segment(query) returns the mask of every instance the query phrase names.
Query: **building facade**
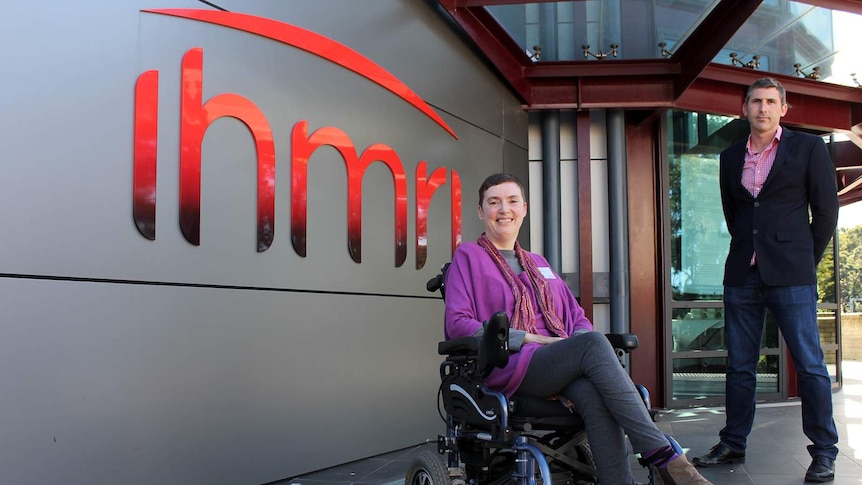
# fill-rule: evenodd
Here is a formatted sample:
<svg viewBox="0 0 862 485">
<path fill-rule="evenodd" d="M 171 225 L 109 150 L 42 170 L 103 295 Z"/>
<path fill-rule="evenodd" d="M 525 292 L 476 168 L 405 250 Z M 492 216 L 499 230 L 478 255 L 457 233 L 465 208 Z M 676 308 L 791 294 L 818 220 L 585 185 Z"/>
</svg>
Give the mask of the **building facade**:
<svg viewBox="0 0 862 485">
<path fill-rule="evenodd" d="M 634 379 L 647 385 L 662 406 L 721 401 L 721 306 L 701 255 L 721 252 L 720 227 L 709 227 L 713 253 L 699 251 L 691 226 L 711 208 L 697 194 L 709 194 L 712 159 L 739 129 L 733 112 L 752 73 L 712 66 L 707 76 L 692 80 L 696 92 L 726 92 L 713 105 L 697 95 L 670 105 L 646 94 L 634 105 L 623 81 L 596 75 L 605 87 L 585 81 L 578 99 L 558 86 L 518 84 L 500 54 L 488 49 L 467 14 L 525 22 L 524 43 L 543 33 L 529 6 L 498 12 L 477 1 L 349 0 L 243 1 L 95 1 L 83 6 L 54 1 L 7 6 L 0 28 L 4 76 L 0 129 L 4 174 L 0 179 L 0 223 L 6 228 L 0 260 L 0 429 L 0 481 L 19 484 L 267 483 L 435 439 L 443 427 L 436 408 L 443 302 L 424 288 L 461 241 L 477 239 L 483 226 L 475 214 L 478 184 L 491 172 L 510 172 L 529 182 L 530 214 L 520 242 L 547 257 L 574 291 L 599 331 L 635 331 L 642 343 L 629 364 Z M 800 104 L 790 123 L 839 128 L 810 103 L 830 96 L 849 109 L 847 130 L 862 122 L 862 98 L 848 90 L 789 83 Z M 765 348 L 766 398 L 793 396 L 778 334 Z M 558 32 L 589 30 L 554 13 Z M 679 276 L 694 266 L 705 269 L 688 281 Z M 824 343 L 838 361 L 839 342 Z M 593 78 L 576 69 L 571 79 Z"/>
</svg>

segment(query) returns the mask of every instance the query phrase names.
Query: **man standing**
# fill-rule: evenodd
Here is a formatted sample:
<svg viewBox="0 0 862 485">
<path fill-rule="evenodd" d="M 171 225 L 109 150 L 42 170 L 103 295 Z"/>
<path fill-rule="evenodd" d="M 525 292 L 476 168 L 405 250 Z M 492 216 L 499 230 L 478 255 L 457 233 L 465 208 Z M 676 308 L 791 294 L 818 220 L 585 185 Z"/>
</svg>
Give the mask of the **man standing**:
<svg viewBox="0 0 862 485">
<path fill-rule="evenodd" d="M 834 168 L 823 140 L 819 137 L 782 128 L 778 123 L 788 110 L 785 88 L 775 79 L 764 78 L 756 81 L 749 87 L 742 110 L 751 125 L 748 140 L 731 146 L 720 154 L 720 189 L 724 214 L 731 241 L 725 268 L 724 283 L 725 324 L 728 353 L 726 385 L 726 425 L 720 432 L 720 442 L 705 455 L 692 460 L 698 466 L 709 466 L 745 461 L 746 438 L 752 429 L 755 410 L 756 373 L 766 308 L 773 314 L 790 351 L 797 372 L 802 408 L 803 432 L 813 443 L 807 447 L 812 459 L 805 481 L 824 482 L 833 480 L 838 438 L 833 418 L 831 384 L 820 343 L 816 314 L 816 268 L 837 226 L 838 202 Z"/>
</svg>

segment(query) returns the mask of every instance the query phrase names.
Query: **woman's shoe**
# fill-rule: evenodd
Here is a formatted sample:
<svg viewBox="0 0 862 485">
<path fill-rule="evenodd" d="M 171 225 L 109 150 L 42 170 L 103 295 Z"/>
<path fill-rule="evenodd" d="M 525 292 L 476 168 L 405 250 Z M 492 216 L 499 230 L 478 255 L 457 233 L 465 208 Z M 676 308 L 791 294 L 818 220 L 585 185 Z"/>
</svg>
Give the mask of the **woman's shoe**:
<svg viewBox="0 0 862 485">
<path fill-rule="evenodd" d="M 712 483 L 705 479 L 691 463 L 687 459 L 683 454 L 668 463 L 666 467 L 658 470 L 665 485 L 712 485 Z"/>
</svg>

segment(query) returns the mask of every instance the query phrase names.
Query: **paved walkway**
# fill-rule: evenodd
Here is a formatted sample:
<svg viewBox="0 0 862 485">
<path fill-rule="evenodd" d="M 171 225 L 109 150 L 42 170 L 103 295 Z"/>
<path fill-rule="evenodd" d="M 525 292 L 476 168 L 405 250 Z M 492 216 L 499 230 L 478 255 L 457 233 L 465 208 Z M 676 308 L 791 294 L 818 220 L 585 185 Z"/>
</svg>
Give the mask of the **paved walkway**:
<svg viewBox="0 0 862 485">
<path fill-rule="evenodd" d="M 788 402 L 758 405 L 754 429 L 749 439 L 746 463 L 702 469 L 702 474 L 716 485 L 801 485 L 810 460 L 806 447 L 809 442 L 802 432 L 800 403 Z M 833 485 L 862 485 L 862 362 L 843 362 L 844 385 L 841 391 L 833 395 L 835 419 L 839 432 L 840 455 L 836 463 L 836 478 Z M 436 444 L 425 444 L 414 447 L 351 463 L 287 480 L 281 483 L 296 485 L 402 485 L 406 470 L 415 455 L 422 449 L 436 449 Z M 724 424 L 724 408 L 694 408 L 667 412 L 660 415 L 657 424 L 664 431 L 674 436 L 685 448 L 689 458 L 706 453 L 717 441 L 718 432 Z M 646 471 L 638 466 L 633 458 L 635 479 L 646 482 Z"/>
<path fill-rule="evenodd" d="M 743 485 L 747 484 L 768 485 L 801 484 L 810 461 L 806 446 L 810 443 L 802 431 L 800 402 L 795 401 L 787 403 L 772 403 L 758 406 L 753 430 L 749 438 L 746 463 L 701 469 L 702 474 L 716 485 Z M 844 383 L 842 390 L 833 395 L 834 416 L 839 433 L 839 456 L 836 462 L 836 474 L 835 485 L 862 484 L 862 362 L 848 361 L 843 363 Z M 725 417 L 723 408 L 697 408 L 677 411 L 661 415 L 658 426 L 675 437 L 687 449 L 689 458 L 707 453 L 712 445 L 718 442 L 718 432 L 724 426 Z"/>
</svg>

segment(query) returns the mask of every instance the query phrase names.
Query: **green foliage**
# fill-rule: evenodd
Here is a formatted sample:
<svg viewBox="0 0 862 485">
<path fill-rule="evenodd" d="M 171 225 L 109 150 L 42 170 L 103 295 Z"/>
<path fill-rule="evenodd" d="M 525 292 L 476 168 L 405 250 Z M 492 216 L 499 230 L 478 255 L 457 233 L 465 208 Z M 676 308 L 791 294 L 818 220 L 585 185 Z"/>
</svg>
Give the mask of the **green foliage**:
<svg viewBox="0 0 862 485">
<path fill-rule="evenodd" d="M 834 273 L 834 238 L 826 248 L 824 255 L 817 268 L 817 285 L 819 301 L 824 302 L 836 302 L 836 287 Z"/>
<path fill-rule="evenodd" d="M 848 229 L 841 229 L 838 234 L 839 252 L 838 270 L 841 287 L 841 297 L 840 306 L 843 312 L 849 311 L 851 298 L 862 298 L 862 225 Z M 818 294 L 820 301 L 829 302 L 835 302 L 835 280 L 833 270 L 834 265 L 833 246 L 834 240 L 826 250 L 823 258 L 817 269 L 818 285 Z"/>
<path fill-rule="evenodd" d="M 862 226 L 858 226 L 850 229 L 841 229 L 838 236 L 840 252 L 838 265 L 841 285 L 841 309 L 848 312 L 851 298 L 862 298 Z"/>
</svg>

